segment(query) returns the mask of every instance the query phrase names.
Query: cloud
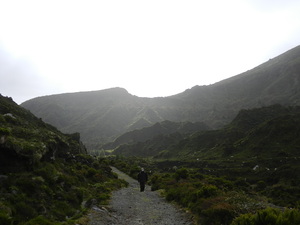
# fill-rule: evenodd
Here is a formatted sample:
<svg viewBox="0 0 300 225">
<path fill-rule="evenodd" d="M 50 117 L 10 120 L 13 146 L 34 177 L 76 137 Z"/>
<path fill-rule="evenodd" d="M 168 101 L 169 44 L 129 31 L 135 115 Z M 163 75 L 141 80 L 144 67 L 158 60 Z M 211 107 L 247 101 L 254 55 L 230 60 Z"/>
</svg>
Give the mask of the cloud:
<svg viewBox="0 0 300 225">
<path fill-rule="evenodd" d="M 293 9 L 295 7 L 299 7 L 299 1 L 291 0 L 283 0 L 285 1 L 279 0 L 263 0 L 265 1 L 257 0 L 250 0 L 252 1 L 248 1 L 247 0 L 248 4 L 257 9 L 266 12 L 271 12 L 276 11 L 289 10 Z"/>
<path fill-rule="evenodd" d="M 0 42 L 14 58 L 2 53 L 0 74 L 1 78 L 5 75 L 6 86 L 0 88 L 15 98 L 31 98 L 39 95 L 80 91 L 96 90 L 119 86 L 125 88 L 132 94 L 145 97 L 164 96 L 176 94 L 195 85 L 207 85 L 248 70 L 297 45 L 300 39 L 299 11 L 300 3 L 296 4 L 291 1 L 269 0 L 264 1 L 252 0 L 244 1 L 234 0 L 229 2 L 221 0 L 203 1 L 154 0 L 150 1 L 131 0 L 101 1 L 39 1 L 30 0 L 26 1 L 0 1 Z"/>
<path fill-rule="evenodd" d="M 20 104 L 24 101 L 34 96 L 44 95 L 53 91 L 53 87 L 51 91 L 47 85 L 47 81 L 42 77 L 38 75 L 38 74 L 28 61 L 24 59 L 20 59 L 12 57 L 11 55 L 7 53 L 4 49 L 0 47 L 0 93 L 4 96 L 13 97 L 14 101 Z"/>
</svg>

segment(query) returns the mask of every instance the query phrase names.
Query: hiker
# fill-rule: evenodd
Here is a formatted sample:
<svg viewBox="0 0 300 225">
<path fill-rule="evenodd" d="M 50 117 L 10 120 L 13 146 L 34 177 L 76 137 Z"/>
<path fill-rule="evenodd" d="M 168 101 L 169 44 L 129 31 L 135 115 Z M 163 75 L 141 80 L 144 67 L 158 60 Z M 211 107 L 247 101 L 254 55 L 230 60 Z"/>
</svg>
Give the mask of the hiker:
<svg viewBox="0 0 300 225">
<path fill-rule="evenodd" d="M 145 183 L 146 183 L 148 179 L 148 175 L 147 174 L 144 170 L 144 168 L 141 168 L 141 170 L 138 175 L 138 181 L 140 184 L 140 191 L 143 192 L 144 192 L 145 187 Z"/>
</svg>

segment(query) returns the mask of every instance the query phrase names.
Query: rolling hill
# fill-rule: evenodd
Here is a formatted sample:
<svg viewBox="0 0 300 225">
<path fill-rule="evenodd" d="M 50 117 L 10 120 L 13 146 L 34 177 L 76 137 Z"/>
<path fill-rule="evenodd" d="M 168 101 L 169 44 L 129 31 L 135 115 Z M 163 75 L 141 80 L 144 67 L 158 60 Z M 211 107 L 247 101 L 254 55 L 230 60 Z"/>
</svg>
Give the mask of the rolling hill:
<svg viewBox="0 0 300 225">
<path fill-rule="evenodd" d="M 300 45 L 250 70 L 238 75 L 208 86 L 196 86 L 176 95 L 156 98 L 141 98 L 130 94 L 124 89 L 118 88 L 89 92 L 70 93 L 40 97 L 24 102 L 22 106 L 47 122 L 57 127 L 62 131 L 67 133 L 80 132 L 83 141 L 89 149 L 96 148 L 101 144 L 113 141 L 119 136 L 129 131 L 153 125 L 166 120 L 177 122 L 202 122 L 212 129 L 218 129 L 229 123 L 238 113 L 242 109 L 248 109 L 276 104 L 287 106 L 300 105 Z"/>
</svg>

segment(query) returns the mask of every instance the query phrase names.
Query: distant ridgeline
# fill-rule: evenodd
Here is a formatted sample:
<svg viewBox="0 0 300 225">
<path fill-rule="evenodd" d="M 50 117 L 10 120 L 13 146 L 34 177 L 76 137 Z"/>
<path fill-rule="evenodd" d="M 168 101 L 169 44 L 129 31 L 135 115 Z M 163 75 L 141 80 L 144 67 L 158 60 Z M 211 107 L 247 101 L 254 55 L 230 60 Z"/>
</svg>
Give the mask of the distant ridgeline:
<svg viewBox="0 0 300 225">
<path fill-rule="evenodd" d="M 143 98 L 131 95 L 125 89 L 115 88 L 98 91 L 63 94 L 40 97 L 25 102 L 21 105 L 28 109 L 37 116 L 61 130 L 68 133 L 80 132 L 83 141 L 89 149 L 97 149 L 109 142 L 113 142 L 121 135 L 127 132 L 152 126 L 158 122 L 168 121 L 177 122 L 200 122 L 211 129 L 218 129 L 231 122 L 241 109 L 250 109 L 279 104 L 286 106 L 295 106 L 300 104 L 300 45 L 277 57 L 270 60 L 248 71 L 233 77 L 208 86 L 196 86 L 181 93 L 169 97 Z"/>
</svg>

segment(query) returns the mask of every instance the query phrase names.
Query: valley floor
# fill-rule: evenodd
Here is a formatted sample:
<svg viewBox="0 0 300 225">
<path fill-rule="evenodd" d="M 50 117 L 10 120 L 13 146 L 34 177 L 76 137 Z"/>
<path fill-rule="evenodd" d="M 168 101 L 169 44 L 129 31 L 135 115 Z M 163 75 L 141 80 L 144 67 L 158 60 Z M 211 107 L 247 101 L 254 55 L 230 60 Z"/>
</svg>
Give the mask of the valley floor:
<svg viewBox="0 0 300 225">
<path fill-rule="evenodd" d="M 146 186 L 145 192 L 140 192 L 138 182 L 115 168 L 113 168 L 113 171 L 118 174 L 119 178 L 126 180 L 129 184 L 127 188 L 123 188 L 113 193 L 108 210 L 104 207 L 100 208 L 94 207 L 92 211 L 89 215 L 89 225 L 155 225 L 153 224 L 162 225 L 193 225 L 191 217 L 186 213 L 175 206 L 167 202 L 160 196 L 158 192 L 154 192 L 150 190 L 150 186 Z"/>
</svg>

